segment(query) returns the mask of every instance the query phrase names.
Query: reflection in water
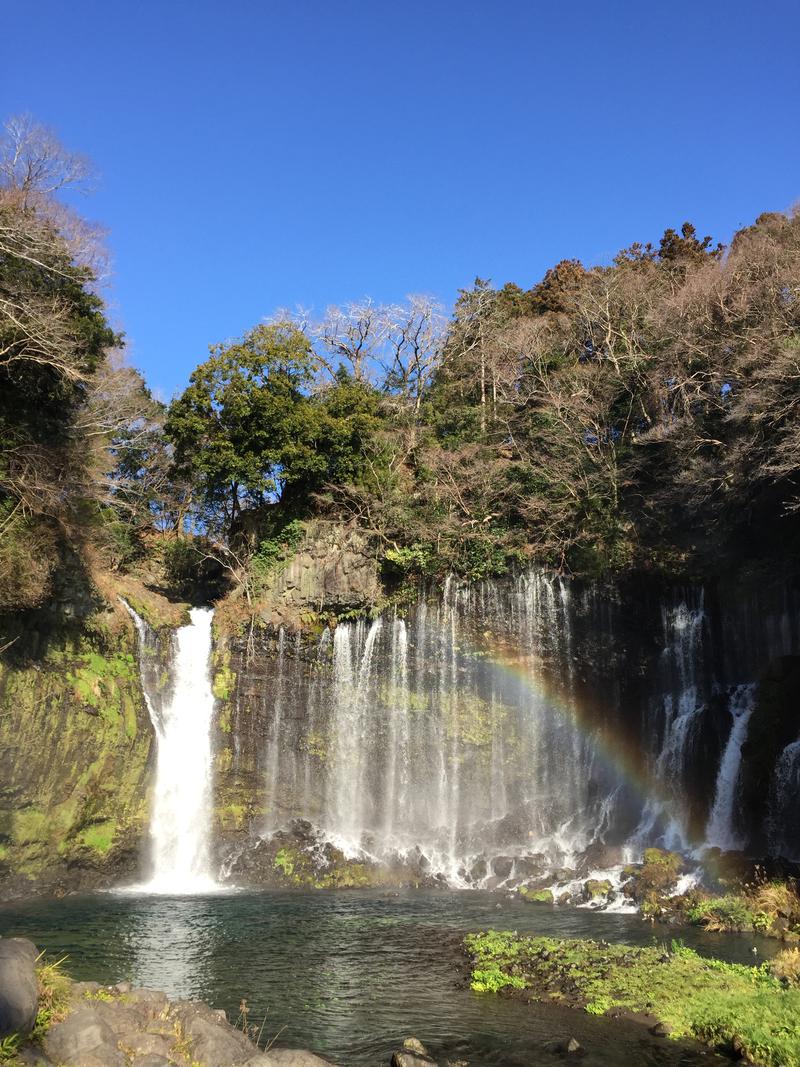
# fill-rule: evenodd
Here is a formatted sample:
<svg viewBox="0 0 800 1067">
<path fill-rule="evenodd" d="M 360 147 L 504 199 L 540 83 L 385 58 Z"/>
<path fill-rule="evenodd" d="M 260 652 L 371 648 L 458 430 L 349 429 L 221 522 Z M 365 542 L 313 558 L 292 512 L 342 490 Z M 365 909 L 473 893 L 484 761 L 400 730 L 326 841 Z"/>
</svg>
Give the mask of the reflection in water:
<svg viewBox="0 0 800 1067">
<path fill-rule="evenodd" d="M 156 902 L 157 906 L 150 908 L 146 899 L 130 911 L 122 932 L 132 962 L 131 969 L 137 983 L 149 988 L 163 988 L 168 983 L 171 996 L 208 999 L 212 990 L 208 980 L 213 964 L 214 946 L 222 936 L 222 916 L 216 906 L 215 897 L 184 897 L 166 897 Z"/>
<path fill-rule="evenodd" d="M 388 1064 L 393 1049 L 408 1035 L 418 1035 L 437 1055 L 469 1060 L 471 1067 L 535 1067 L 554 1062 L 542 1045 L 553 1038 L 573 1034 L 588 1050 L 583 1067 L 615 1067 L 622 1064 L 691 1065 L 696 1058 L 674 1042 L 655 1042 L 640 1028 L 546 1006 L 526 1005 L 499 997 L 473 994 L 466 987 L 459 948 L 464 932 L 492 927 L 530 933 L 651 943 L 654 931 L 637 917 L 527 904 L 516 897 L 476 892 L 411 891 L 398 894 L 355 892 L 246 893 L 186 898 L 108 894 L 0 907 L 0 934 L 27 936 L 52 953 L 68 953 L 74 977 L 108 982 L 126 979 L 165 991 L 173 997 L 202 998 L 236 1018 L 241 997 L 245 997 L 266 1041 L 280 1032 L 280 1045 L 313 1048 L 343 1066 Z M 690 928 L 680 934 L 700 951 L 750 963 L 754 939 L 704 934 Z M 775 946 L 758 940 L 759 958 L 769 957 Z"/>
</svg>

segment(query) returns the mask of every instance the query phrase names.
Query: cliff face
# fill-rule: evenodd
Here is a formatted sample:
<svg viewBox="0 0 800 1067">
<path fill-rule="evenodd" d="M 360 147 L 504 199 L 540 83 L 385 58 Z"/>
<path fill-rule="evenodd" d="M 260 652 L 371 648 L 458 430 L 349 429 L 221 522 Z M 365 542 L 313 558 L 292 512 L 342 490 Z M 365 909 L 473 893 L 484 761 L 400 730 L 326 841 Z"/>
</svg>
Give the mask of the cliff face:
<svg viewBox="0 0 800 1067">
<path fill-rule="evenodd" d="M 142 839 L 147 826 L 147 796 L 154 737 L 140 682 L 134 626 L 117 597 L 124 593 L 157 622 L 175 624 L 181 612 L 133 582 L 119 582 L 102 575 L 91 581 L 77 572 L 70 574 L 46 609 L 3 621 L 3 633 L 12 635 L 0 658 L 0 896 L 20 895 L 31 890 L 59 892 L 81 887 L 108 885 L 135 877 L 140 868 Z"/>
<path fill-rule="evenodd" d="M 682 589 L 648 581 L 602 586 L 535 572 L 497 581 L 432 585 L 402 609 L 390 607 L 369 542 L 356 530 L 319 521 L 269 574 L 255 603 L 232 593 L 217 608 L 211 669 L 216 706 L 213 728 L 213 837 L 219 862 L 244 874 L 260 836 L 294 826 L 293 834 L 251 865 L 256 882 L 301 870 L 296 860 L 321 826 L 351 855 L 353 844 L 390 863 L 400 854 L 419 872 L 441 870 L 479 882 L 496 866 L 552 867 L 559 857 L 545 855 L 556 837 L 576 853 L 598 841 L 616 847 L 641 830 L 642 844 L 702 842 L 718 792 L 718 775 L 745 685 L 754 687 L 750 719 L 727 837 L 765 851 L 777 840 L 796 858 L 797 834 L 775 835 L 774 824 L 790 810 L 795 740 L 800 734 L 794 699 L 800 636 L 800 593 L 775 579 Z M 157 655 L 146 657 L 145 682 L 156 715 L 168 693 L 173 629 L 185 621 L 185 610 L 130 580 L 109 579 L 78 589 L 66 588 L 48 610 L 20 621 L 0 667 L 0 894 L 88 887 L 133 879 L 142 866 L 155 738 L 142 691 L 135 630 L 118 598 L 121 594 L 152 626 Z M 785 783 L 776 793 L 775 768 L 785 749 Z M 347 870 L 355 884 L 370 874 Z M 685 840 L 674 842 L 676 817 Z"/>
</svg>

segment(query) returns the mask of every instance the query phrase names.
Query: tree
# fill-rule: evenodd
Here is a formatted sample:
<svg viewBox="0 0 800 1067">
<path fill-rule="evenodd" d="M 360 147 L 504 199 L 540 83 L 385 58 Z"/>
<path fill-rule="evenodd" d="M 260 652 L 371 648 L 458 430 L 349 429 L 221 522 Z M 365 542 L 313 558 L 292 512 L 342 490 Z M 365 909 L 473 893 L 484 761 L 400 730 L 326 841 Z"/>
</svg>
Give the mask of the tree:
<svg viewBox="0 0 800 1067">
<path fill-rule="evenodd" d="M 281 498 L 287 484 L 316 470 L 320 465 L 309 436 L 313 415 L 306 390 L 312 378 L 312 357 L 306 337 L 290 325 L 258 325 L 237 342 L 212 346 L 211 356 L 192 373 L 189 387 L 170 406 L 164 430 L 175 449 L 175 468 L 194 482 L 203 508 L 200 523 L 220 535 L 231 536 L 241 512 Z"/>
</svg>

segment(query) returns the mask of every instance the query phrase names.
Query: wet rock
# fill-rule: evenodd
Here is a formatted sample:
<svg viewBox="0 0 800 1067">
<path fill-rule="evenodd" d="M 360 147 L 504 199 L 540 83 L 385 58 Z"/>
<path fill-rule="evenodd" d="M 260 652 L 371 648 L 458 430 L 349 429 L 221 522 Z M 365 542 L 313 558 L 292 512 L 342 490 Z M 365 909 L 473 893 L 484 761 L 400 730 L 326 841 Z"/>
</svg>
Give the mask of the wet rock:
<svg viewBox="0 0 800 1067">
<path fill-rule="evenodd" d="M 544 1047 L 546 1051 L 554 1054 L 575 1056 L 580 1055 L 584 1052 L 583 1046 L 573 1037 L 552 1040 L 546 1043 Z"/>
<path fill-rule="evenodd" d="M 484 880 L 488 873 L 488 866 L 487 862 L 484 858 L 480 858 L 473 864 L 468 873 L 469 879 L 473 882 L 479 882 Z"/>
<path fill-rule="evenodd" d="M 684 867 L 684 861 L 680 854 L 655 848 L 647 848 L 644 853 L 644 863 L 630 870 L 630 878 L 624 886 L 625 893 L 638 903 L 646 903 L 654 904 L 660 901 L 673 890 Z"/>
<path fill-rule="evenodd" d="M 21 1049 L 17 1054 L 17 1063 L 26 1067 L 52 1067 L 52 1061 L 46 1058 L 39 1048 L 32 1047 Z"/>
<path fill-rule="evenodd" d="M 491 868 L 494 874 L 502 880 L 507 879 L 511 874 L 514 864 L 513 858 L 505 856 L 499 856 L 493 858 L 491 862 Z"/>
<path fill-rule="evenodd" d="M 608 845 L 601 842 L 594 842 L 583 851 L 578 864 L 578 871 L 583 874 L 587 874 L 591 871 L 604 871 L 614 867 L 621 866 L 625 860 L 623 847 L 618 845 Z"/>
<path fill-rule="evenodd" d="M 402 1049 L 428 1058 L 429 1054 L 427 1049 L 420 1040 L 415 1037 L 408 1037 L 403 1042 Z"/>
<path fill-rule="evenodd" d="M 38 1009 L 38 985 L 34 966 L 38 955 L 36 947 L 29 940 L 14 938 L 0 939 L 0 1038 L 16 1033 L 26 1035 L 33 1029 Z"/>
<path fill-rule="evenodd" d="M 140 1056 L 134 1056 L 131 1061 L 131 1067 L 173 1067 L 175 1060 L 163 1057 L 156 1054 L 148 1054 Z"/>
<path fill-rule="evenodd" d="M 658 1022 L 650 1028 L 650 1032 L 653 1036 L 660 1037 L 668 1037 L 671 1032 L 671 1028 L 664 1022 Z"/>
<path fill-rule="evenodd" d="M 544 876 L 547 872 L 547 860 L 542 854 L 534 853 L 523 856 L 517 857 L 514 862 L 514 876 L 529 879 Z"/>
<path fill-rule="evenodd" d="M 583 901 L 590 903 L 594 902 L 597 903 L 607 900 L 611 893 L 613 888 L 611 883 L 608 879 L 602 880 L 590 879 L 585 882 L 583 888 Z"/>
</svg>

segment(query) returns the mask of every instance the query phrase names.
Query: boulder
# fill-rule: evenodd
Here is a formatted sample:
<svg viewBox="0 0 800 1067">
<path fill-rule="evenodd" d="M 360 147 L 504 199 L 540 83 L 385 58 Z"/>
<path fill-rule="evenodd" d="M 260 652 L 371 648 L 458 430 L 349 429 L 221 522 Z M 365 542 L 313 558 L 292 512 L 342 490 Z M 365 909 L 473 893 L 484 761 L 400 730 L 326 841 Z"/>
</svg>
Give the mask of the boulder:
<svg viewBox="0 0 800 1067">
<path fill-rule="evenodd" d="M 116 1034 L 98 1009 L 101 1005 L 88 1003 L 78 1007 L 67 1018 L 51 1027 L 44 1040 L 44 1050 L 49 1059 L 58 1064 L 68 1064 L 72 1067 L 126 1067 L 126 1057 L 118 1050 Z"/>
<path fill-rule="evenodd" d="M 27 1035 L 33 1029 L 38 1009 L 38 984 L 35 969 L 35 964 L 38 954 L 36 947 L 29 940 L 14 938 L 0 939 L 0 1038 L 16 1033 Z"/>
<path fill-rule="evenodd" d="M 231 1064 L 246 1063 L 253 1057 L 254 1045 L 242 1032 L 236 1030 L 220 1018 L 214 1019 L 204 1012 L 198 1012 L 183 1023 L 184 1033 L 191 1043 L 192 1059 L 202 1063 L 204 1067 L 230 1067 Z"/>
<path fill-rule="evenodd" d="M 513 858 L 506 856 L 497 856 L 492 859 L 491 866 L 493 873 L 503 880 L 507 879 L 511 874 L 514 864 Z"/>
</svg>

